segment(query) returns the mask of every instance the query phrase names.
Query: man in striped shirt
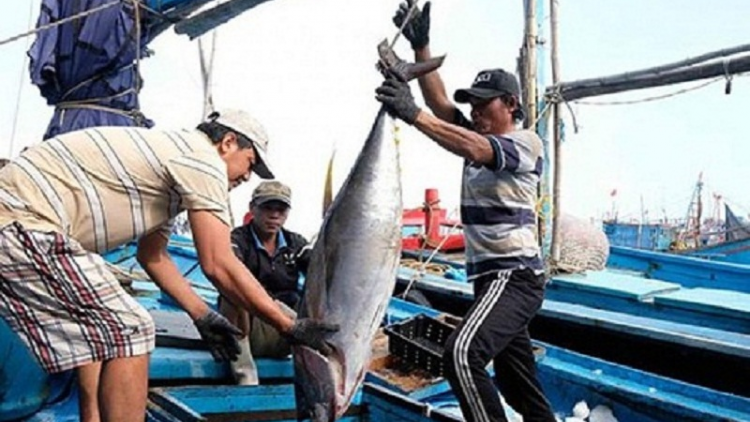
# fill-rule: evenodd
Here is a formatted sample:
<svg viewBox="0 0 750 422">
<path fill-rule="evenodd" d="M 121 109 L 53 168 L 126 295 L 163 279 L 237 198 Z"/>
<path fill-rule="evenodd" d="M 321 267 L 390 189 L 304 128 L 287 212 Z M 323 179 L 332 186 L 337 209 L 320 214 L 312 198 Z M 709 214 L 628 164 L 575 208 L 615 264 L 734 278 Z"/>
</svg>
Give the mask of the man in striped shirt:
<svg viewBox="0 0 750 422">
<path fill-rule="evenodd" d="M 157 285 L 178 302 L 193 319 L 198 330 L 216 359 L 234 359 L 239 351 L 236 336 L 240 331 L 198 297 L 170 258 L 166 248 L 173 219 L 183 210 L 187 211 L 201 267 L 220 292 L 233 303 L 261 317 L 293 343 L 302 343 L 318 349 L 323 348 L 324 337 L 336 327 L 305 319 L 295 321 L 282 311 L 232 251 L 230 241 L 232 222 L 229 206 L 228 190 L 249 179 L 251 170 L 263 178 L 273 178 L 266 156 L 268 140 L 262 125 L 242 111 L 230 110 L 212 115 L 195 130 L 165 131 L 138 128 L 102 127 L 67 133 L 30 148 L 0 171 L 0 315 L 25 343 L 47 371 L 53 373 L 79 367 L 82 421 L 143 421 L 145 417 L 148 359 L 155 342 L 154 324 L 149 314 L 123 289 L 98 254 L 138 238 L 138 261 Z"/>
<path fill-rule="evenodd" d="M 475 302 L 445 345 L 446 375 L 459 400 L 464 416 L 468 422 L 508 421 L 495 388 L 485 368 L 493 360 L 497 384 L 507 402 L 529 422 L 554 422 L 555 418 L 537 380 L 533 354 L 527 326 L 542 304 L 545 282 L 536 233 L 536 210 L 537 187 L 543 164 L 543 144 L 534 132 L 516 129 L 516 123 L 523 118 L 519 87 L 515 77 L 501 69 L 479 71 L 470 88 L 455 91 L 454 101 L 471 104 L 471 120 L 467 119 L 449 99 L 439 74 L 435 71 L 420 78 L 419 84 L 427 105 L 435 115 L 424 112 L 416 106 L 407 83 L 393 74 L 377 90 L 377 98 L 397 117 L 413 125 L 440 146 L 464 159 L 461 201 L 461 213 L 466 245 L 467 276 L 474 286 Z M 417 62 L 431 58 L 428 42 L 430 4 L 428 1 L 407 23 L 402 32 L 412 45 Z M 401 28 L 414 0 L 402 4 L 393 20 Z"/>
</svg>

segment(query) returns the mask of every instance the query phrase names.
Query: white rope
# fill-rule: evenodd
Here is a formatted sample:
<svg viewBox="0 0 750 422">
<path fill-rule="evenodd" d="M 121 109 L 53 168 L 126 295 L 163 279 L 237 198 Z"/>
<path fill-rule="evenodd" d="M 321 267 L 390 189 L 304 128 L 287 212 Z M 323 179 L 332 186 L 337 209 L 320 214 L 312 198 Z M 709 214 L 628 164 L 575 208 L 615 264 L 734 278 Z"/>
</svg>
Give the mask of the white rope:
<svg viewBox="0 0 750 422">
<path fill-rule="evenodd" d="M 24 54 L 23 57 L 24 57 L 19 79 L 18 89 L 13 120 L 10 139 L 8 158 L 13 156 L 16 132 L 17 128 L 18 120 L 20 113 L 20 107 L 24 85 L 25 71 L 28 60 L 28 55 Z M 34 1 L 29 1 L 29 14 L 27 27 L 31 27 L 33 20 Z M 28 50 L 30 39 L 27 39 L 25 50 Z"/>
<path fill-rule="evenodd" d="M 449 237 L 457 227 L 460 223 L 460 220 L 457 220 L 448 232 L 448 234 L 443 237 L 439 243 L 433 250 L 426 260 L 422 263 L 413 276 L 411 276 L 406 288 L 402 293 L 402 298 L 406 298 L 413 285 L 417 280 L 422 278 L 425 274 L 425 270 L 445 243 Z"/>
<path fill-rule="evenodd" d="M 395 44 L 398 39 L 403 32 L 404 29 L 411 19 L 415 11 L 418 7 L 418 0 L 414 0 L 414 2 L 409 9 L 405 18 L 394 37 L 389 46 L 389 50 L 392 51 Z"/>
<path fill-rule="evenodd" d="M 669 93 L 661 95 L 632 100 L 614 101 L 585 101 L 575 100 L 573 103 L 585 105 L 598 105 L 602 106 L 617 105 L 627 105 L 643 103 L 665 99 L 700 89 L 715 83 L 727 79 L 723 76 L 715 78 L 698 85 L 686 88 Z"/>
</svg>

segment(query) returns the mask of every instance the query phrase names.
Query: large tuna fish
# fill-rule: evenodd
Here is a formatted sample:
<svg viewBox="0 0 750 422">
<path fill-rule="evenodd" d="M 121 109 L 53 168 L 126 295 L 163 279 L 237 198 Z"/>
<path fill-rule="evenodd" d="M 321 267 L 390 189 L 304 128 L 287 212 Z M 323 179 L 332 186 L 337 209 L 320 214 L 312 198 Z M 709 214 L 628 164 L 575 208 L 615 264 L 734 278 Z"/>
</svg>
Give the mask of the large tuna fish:
<svg viewBox="0 0 750 422">
<path fill-rule="evenodd" d="M 382 319 L 394 287 L 400 258 L 402 205 L 398 149 L 394 138 L 390 132 L 390 118 L 381 107 L 364 146 L 346 180 L 327 213 L 311 255 L 303 297 L 299 309 L 299 317 L 307 317 L 339 325 L 341 329 L 327 340 L 333 351 L 328 358 L 305 346 L 293 347 L 298 418 L 310 418 L 316 422 L 332 421 L 343 415 L 362 382 L 370 359 L 371 342 Z M 410 67 L 399 63 L 400 75 L 408 79 L 438 67 L 442 60 Z"/>
</svg>

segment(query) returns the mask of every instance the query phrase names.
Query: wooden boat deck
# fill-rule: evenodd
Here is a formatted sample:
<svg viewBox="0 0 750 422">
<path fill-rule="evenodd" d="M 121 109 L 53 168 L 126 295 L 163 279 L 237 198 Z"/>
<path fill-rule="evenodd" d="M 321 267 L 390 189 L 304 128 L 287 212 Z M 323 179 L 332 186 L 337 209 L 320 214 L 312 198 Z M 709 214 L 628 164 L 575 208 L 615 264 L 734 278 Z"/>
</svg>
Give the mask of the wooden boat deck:
<svg viewBox="0 0 750 422">
<path fill-rule="evenodd" d="M 650 317 L 652 318 L 740 333 L 750 334 L 750 294 L 741 292 L 701 287 L 687 288 L 676 283 L 640 277 L 622 273 L 606 270 L 580 274 L 554 276 L 549 283 L 546 297 L 551 300 L 584 305 L 599 309 Z"/>
</svg>

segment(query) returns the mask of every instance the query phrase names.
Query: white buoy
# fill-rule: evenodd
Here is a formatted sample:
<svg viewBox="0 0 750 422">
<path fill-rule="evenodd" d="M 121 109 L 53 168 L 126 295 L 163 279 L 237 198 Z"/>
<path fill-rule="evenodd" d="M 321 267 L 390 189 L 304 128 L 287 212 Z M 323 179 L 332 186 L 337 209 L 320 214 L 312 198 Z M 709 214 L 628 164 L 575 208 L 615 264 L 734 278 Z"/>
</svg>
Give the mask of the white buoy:
<svg viewBox="0 0 750 422">
<path fill-rule="evenodd" d="M 608 407 L 603 405 L 598 405 L 592 409 L 589 418 L 589 422 L 618 422 L 618 421 L 613 414 L 612 410 Z"/>
<path fill-rule="evenodd" d="M 572 412 L 572 416 L 577 418 L 584 419 L 588 418 L 590 413 L 590 409 L 588 405 L 585 401 L 578 401 L 573 408 Z"/>
</svg>

